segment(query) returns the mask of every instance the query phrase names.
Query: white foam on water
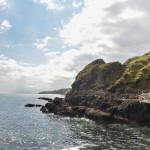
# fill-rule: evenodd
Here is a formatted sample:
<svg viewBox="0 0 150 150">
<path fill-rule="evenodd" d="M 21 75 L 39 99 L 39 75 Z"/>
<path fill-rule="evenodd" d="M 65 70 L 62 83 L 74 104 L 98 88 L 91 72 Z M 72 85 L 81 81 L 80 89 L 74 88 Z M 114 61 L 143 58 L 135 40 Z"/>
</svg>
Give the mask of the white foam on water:
<svg viewBox="0 0 150 150">
<path fill-rule="evenodd" d="M 87 146 L 90 147 L 95 147 L 99 145 L 91 144 L 83 144 L 85 145 L 77 146 L 68 148 L 60 149 L 63 150 L 80 150 L 80 148 L 86 148 Z"/>
<path fill-rule="evenodd" d="M 80 148 L 86 148 L 82 146 L 77 146 L 75 147 L 74 147 L 62 149 L 60 150 L 80 150 Z"/>
<path fill-rule="evenodd" d="M 80 121 L 92 123 L 94 123 L 96 122 L 92 120 L 84 117 L 78 118 L 80 117 L 75 117 L 73 118 L 77 121 Z"/>
</svg>

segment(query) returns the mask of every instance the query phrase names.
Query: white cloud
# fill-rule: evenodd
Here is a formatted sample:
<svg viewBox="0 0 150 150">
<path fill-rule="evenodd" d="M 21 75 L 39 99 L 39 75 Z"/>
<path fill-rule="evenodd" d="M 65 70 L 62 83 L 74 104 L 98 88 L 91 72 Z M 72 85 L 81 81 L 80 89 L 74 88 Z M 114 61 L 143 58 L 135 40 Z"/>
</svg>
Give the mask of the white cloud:
<svg viewBox="0 0 150 150">
<path fill-rule="evenodd" d="M 27 86 L 30 88 L 36 88 L 36 86 L 32 85 Z"/>
<path fill-rule="evenodd" d="M 47 48 L 43 48 L 42 51 L 44 52 L 48 52 L 50 50 Z"/>
<path fill-rule="evenodd" d="M 8 30 L 12 28 L 12 26 L 8 20 L 3 20 L 0 26 L 0 29 L 3 30 Z"/>
<path fill-rule="evenodd" d="M 0 92 L 37 92 L 45 90 L 49 90 L 66 87 L 69 87 L 73 81 L 74 77 L 76 73 L 73 71 L 68 71 L 65 69 L 69 64 L 71 61 L 71 52 L 66 52 L 62 54 L 58 55 L 57 54 L 59 53 L 54 52 L 50 54 L 52 55 L 51 56 L 57 55 L 57 57 L 51 57 L 49 61 L 49 63 L 42 65 L 37 65 L 35 66 L 23 63 L 18 62 L 3 55 L 0 55 L 0 84 L 1 82 L 0 88 Z M 59 82 L 56 80 L 59 79 Z"/>
<path fill-rule="evenodd" d="M 123 19 L 133 19 L 137 18 L 142 17 L 147 14 L 144 13 L 144 12 L 131 9 L 132 8 L 128 8 L 124 10 L 123 11 L 121 14 L 120 13 L 118 17 L 122 18 Z"/>
<path fill-rule="evenodd" d="M 48 56 L 50 58 L 56 58 L 58 56 L 59 52 L 53 51 L 52 52 L 46 53 L 45 52 L 45 56 Z"/>
<path fill-rule="evenodd" d="M 49 60 L 50 61 L 46 64 L 40 65 L 35 65 L 27 64 L 22 62 L 18 62 L 3 55 L 0 55 L 0 92 L 20 92 L 18 93 L 24 92 L 28 93 L 33 92 L 37 93 L 37 92 L 45 90 L 50 90 L 68 87 L 70 87 L 73 82 L 76 75 L 78 71 L 82 69 L 85 65 L 96 58 L 97 52 L 92 51 L 87 54 L 85 46 L 82 51 L 74 49 L 71 49 L 62 53 L 54 51 L 53 52 L 45 53 L 45 54 Z"/>
<path fill-rule="evenodd" d="M 74 8 L 78 8 L 82 6 L 82 2 L 80 1 L 81 2 L 73 1 L 72 5 Z"/>
<path fill-rule="evenodd" d="M 59 3 L 58 5 L 54 0 L 34 0 L 32 1 L 36 2 L 46 5 L 47 10 L 58 10 L 63 9 L 63 5 L 62 7 Z"/>
<path fill-rule="evenodd" d="M 49 36 L 46 36 L 43 40 L 42 38 L 42 42 L 47 44 L 49 40 L 53 39 Z"/>
<path fill-rule="evenodd" d="M 9 5 L 8 0 L 0 0 L 0 11 L 1 11 L 9 7 Z"/>
<path fill-rule="evenodd" d="M 138 2 L 134 0 L 129 1 L 127 0 L 118 0 L 114 1 L 110 0 L 102 1 L 104 0 L 85 0 L 85 5 L 80 13 L 73 15 L 69 22 L 63 25 L 63 27 L 59 32 L 62 39 L 65 45 L 72 46 L 76 46 L 82 55 L 85 54 L 89 54 L 94 56 L 97 55 L 97 58 L 103 58 L 107 61 L 115 61 L 117 60 L 122 62 L 126 60 L 127 58 L 132 57 L 136 55 L 140 55 L 148 51 L 150 40 L 149 42 L 150 33 L 148 27 L 148 22 L 150 15 L 148 18 L 149 12 L 149 6 L 148 8 L 149 1 L 146 1 L 145 6 L 143 0 L 138 0 Z M 139 48 L 138 44 L 142 45 Z M 143 9 L 147 7 L 147 10 Z M 147 34 L 147 37 L 143 36 Z M 122 52 L 124 53 L 122 57 Z"/>
<path fill-rule="evenodd" d="M 123 62 L 128 58 L 137 55 L 143 54 L 149 50 L 150 44 L 150 33 L 149 29 L 150 23 L 150 8 L 150 1 L 146 0 L 143 3 L 143 0 L 114 0 L 116 1 L 108 0 L 85 0 L 85 4 L 81 11 L 77 14 L 74 14 L 67 24 L 64 20 L 62 29 L 59 29 L 60 36 L 63 40 L 63 45 L 61 45 L 63 50 L 66 50 L 69 45 L 75 47 L 61 53 L 54 50 L 49 52 L 48 48 L 50 40 L 52 40 L 51 36 L 47 36 L 42 39 L 37 39 L 34 45 L 40 50 L 44 51 L 44 54 L 49 60 L 47 64 L 35 65 L 27 64 L 22 62 L 18 62 L 12 59 L 8 58 L 3 55 L 0 55 L 0 92 L 6 91 L 15 92 L 31 92 L 37 92 L 45 90 L 51 90 L 65 87 L 69 87 L 72 83 L 74 79 L 77 74 L 85 65 L 98 58 L 102 58 L 106 61 L 119 61 Z M 43 1 L 35 0 L 33 1 L 37 2 L 41 2 Z M 46 3 L 47 1 L 42 2 L 47 5 Z"/>
<path fill-rule="evenodd" d="M 63 27 L 63 30 L 60 31 L 60 35 L 64 40 L 65 44 L 72 45 L 82 45 L 85 43 L 92 43 L 96 41 L 97 40 L 99 40 L 99 43 L 102 44 L 106 43 L 113 44 L 109 40 L 107 36 L 108 35 L 103 35 L 101 32 L 101 27 L 98 25 L 100 25 L 105 14 L 105 13 L 103 10 L 103 9 L 108 7 L 109 6 L 113 3 L 112 0 L 103 1 L 99 0 L 87 0 L 85 4 L 85 7 L 80 14 L 75 14 L 68 24 Z"/>
<path fill-rule="evenodd" d="M 51 38 L 53 37 L 47 36 L 44 38 L 40 40 L 38 38 L 35 43 L 32 44 L 34 45 L 39 49 L 43 51 L 47 51 L 49 50 L 45 47 L 48 45 L 49 40 L 53 39 Z"/>
</svg>

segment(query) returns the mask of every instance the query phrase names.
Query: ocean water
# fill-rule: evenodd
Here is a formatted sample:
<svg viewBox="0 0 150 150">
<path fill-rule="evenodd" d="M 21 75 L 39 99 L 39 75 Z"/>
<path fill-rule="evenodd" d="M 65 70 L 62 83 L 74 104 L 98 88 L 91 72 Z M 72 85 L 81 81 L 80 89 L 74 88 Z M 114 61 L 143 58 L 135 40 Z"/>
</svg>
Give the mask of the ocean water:
<svg viewBox="0 0 150 150">
<path fill-rule="evenodd" d="M 10 95 L 1 94 L 0 97 L 0 150 L 150 150 L 150 128 L 145 126 L 139 126 L 122 124 L 99 122 L 99 123 L 83 118 L 76 118 L 64 117 L 56 116 L 52 114 L 44 114 L 41 112 L 39 107 L 27 108 L 23 106 L 28 103 L 40 104 L 44 104 L 47 102 L 42 100 L 38 100 L 37 98 L 42 95 Z M 58 95 L 43 95 L 49 97 L 54 97 Z"/>
</svg>

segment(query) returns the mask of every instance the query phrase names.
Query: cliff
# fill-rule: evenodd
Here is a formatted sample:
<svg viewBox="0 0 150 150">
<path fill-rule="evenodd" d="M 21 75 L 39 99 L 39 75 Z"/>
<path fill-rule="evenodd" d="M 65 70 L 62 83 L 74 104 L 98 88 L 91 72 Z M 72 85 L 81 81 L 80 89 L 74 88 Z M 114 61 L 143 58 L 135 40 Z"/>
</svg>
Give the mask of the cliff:
<svg viewBox="0 0 150 150">
<path fill-rule="evenodd" d="M 123 119 L 139 123 L 143 123 L 150 124 L 150 103 L 145 101 L 141 101 L 137 99 L 139 94 L 143 91 L 150 91 L 150 52 L 142 56 L 136 57 L 129 59 L 123 64 L 118 62 L 106 63 L 101 59 L 96 60 L 86 66 L 83 70 L 79 72 L 74 83 L 72 85 L 72 90 L 67 95 L 65 99 L 68 104 L 72 106 L 83 106 L 87 108 L 92 108 L 96 111 L 102 111 L 105 113 L 109 113 L 112 118 L 123 118 Z"/>
<path fill-rule="evenodd" d="M 146 90 L 149 91 L 150 89 L 150 52 L 142 56 L 132 58 L 128 60 L 123 64 L 119 63 L 120 62 L 105 63 L 104 60 L 100 59 L 94 61 L 86 66 L 83 70 L 79 72 L 74 83 L 72 85 L 72 91 L 87 90 L 107 90 L 114 93 L 116 92 L 123 93 L 133 93 L 133 92 L 137 93 L 137 92 Z"/>
<path fill-rule="evenodd" d="M 150 102 L 137 99 L 137 94 L 141 91 L 150 91 L 150 52 L 142 56 L 132 58 L 128 60 L 123 64 L 116 62 L 106 63 L 101 59 L 96 60 L 86 66 L 83 70 L 78 73 L 70 91 L 64 99 L 57 98 L 47 104 L 41 108 L 41 111 L 45 113 L 53 113 L 59 115 L 75 116 L 80 117 L 84 116 L 98 121 L 100 120 L 109 121 L 116 121 L 137 123 L 150 125 Z"/>
</svg>

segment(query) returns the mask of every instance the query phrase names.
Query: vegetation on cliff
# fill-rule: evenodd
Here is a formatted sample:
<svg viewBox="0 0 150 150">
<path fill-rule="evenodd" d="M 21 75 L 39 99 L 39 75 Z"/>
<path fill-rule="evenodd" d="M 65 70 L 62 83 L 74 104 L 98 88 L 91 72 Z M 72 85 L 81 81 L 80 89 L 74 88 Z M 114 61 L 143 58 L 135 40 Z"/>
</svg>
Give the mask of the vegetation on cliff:
<svg viewBox="0 0 150 150">
<path fill-rule="evenodd" d="M 79 73 L 77 76 L 75 81 L 72 85 L 72 89 L 73 91 L 84 90 L 91 90 L 89 89 L 97 90 L 101 90 L 101 89 L 105 90 L 109 90 L 113 92 L 123 92 L 121 93 L 129 92 L 134 90 L 134 92 L 146 90 L 150 90 L 150 52 L 142 56 L 136 57 L 129 59 L 123 64 L 116 62 L 106 63 L 101 59 L 96 60 L 89 64 L 81 71 Z"/>
<path fill-rule="evenodd" d="M 141 90 L 150 90 L 150 52 L 142 56 L 132 58 L 128 60 L 124 63 L 124 70 L 120 77 L 116 82 L 115 84 L 123 84 L 124 86 L 133 88 Z"/>
<path fill-rule="evenodd" d="M 144 101 L 138 100 L 136 95 L 139 90 L 150 90 L 150 52 L 142 56 L 132 58 L 128 60 L 123 64 L 117 62 L 105 63 L 102 59 L 98 59 L 87 65 L 77 76 L 75 81 L 72 86 L 72 90 L 63 98 L 56 98 L 45 105 L 41 107 L 41 111 L 45 113 L 53 113 L 57 115 L 60 115 L 76 117 L 87 117 L 97 121 L 101 120 L 106 121 L 115 121 L 131 123 L 139 123 L 145 125 L 150 125 L 150 104 L 148 101 Z"/>
</svg>

